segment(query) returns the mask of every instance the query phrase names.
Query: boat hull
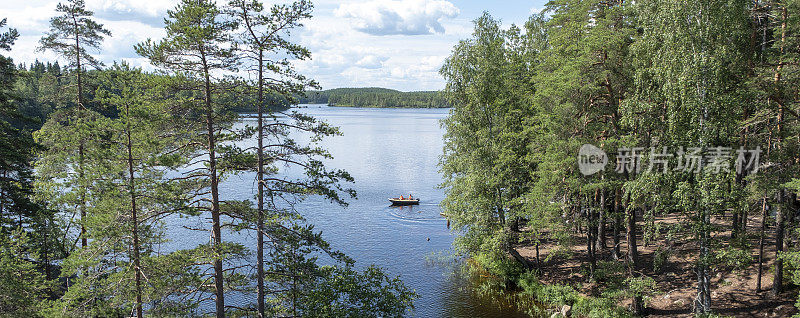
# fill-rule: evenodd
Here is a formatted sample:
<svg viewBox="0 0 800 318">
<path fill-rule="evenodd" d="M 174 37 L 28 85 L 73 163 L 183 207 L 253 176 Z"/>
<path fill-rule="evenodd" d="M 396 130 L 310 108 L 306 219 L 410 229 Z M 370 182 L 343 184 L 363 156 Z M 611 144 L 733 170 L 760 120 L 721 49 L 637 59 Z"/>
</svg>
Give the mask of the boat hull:
<svg viewBox="0 0 800 318">
<path fill-rule="evenodd" d="M 404 199 L 398 199 L 390 198 L 389 200 L 393 206 L 399 206 L 418 205 L 419 203 L 419 199 L 410 199 L 412 200 Z"/>
</svg>

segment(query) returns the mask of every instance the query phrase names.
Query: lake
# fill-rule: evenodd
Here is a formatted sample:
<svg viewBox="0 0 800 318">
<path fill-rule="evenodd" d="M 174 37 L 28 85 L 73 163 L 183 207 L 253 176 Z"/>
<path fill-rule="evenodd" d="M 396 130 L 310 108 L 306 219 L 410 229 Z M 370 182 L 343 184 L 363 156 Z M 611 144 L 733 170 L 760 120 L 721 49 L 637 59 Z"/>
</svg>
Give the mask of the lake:
<svg viewBox="0 0 800 318">
<path fill-rule="evenodd" d="M 295 110 L 310 115 L 340 128 L 343 135 L 326 138 L 322 144 L 335 158 L 326 162 L 329 168 L 346 169 L 356 181 L 350 186 L 358 192 L 357 200 L 349 200 L 349 207 L 341 207 L 316 197 L 310 198 L 298 206 L 298 210 L 306 217 L 332 246 L 354 259 L 358 268 L 377 263 L 393 276 L 397 275 L 421 297 L 415 301 L 415 310 L 408 316 L 415 317 L 506 317 L 519 315 L 512 310 L 496 304 L 472 290 L 468 279 L 452 274 L 452 268 L 430 261 L 432 255 L 438 253 L 450 254 L 454 236 L 448 228 L 447 220 L 441 216 L 439 204 L 445 192 L 437 186 L 443 181 L 437 169 L 443 146 L 443 132 L 439 122 L 448 115 L 448 109 L 391 109 L 330 107 L 323 105 L 303 105 Z M 220 187 L 221 198 L 252 199 L 256 192 L 253 172 L 229 177 Z M 208 232 L 171 232 L 175 246 L 208 240 Z M 408 207 L 392 207 L 386 198 L 411 194 L 421 199 L 421 205 Z M 242 241 L 253 247 L 255 239 L 251 234 L 223 233 L 224 240 Z M 241 125 L 256 125 L 256 119 L 242 118 Z M 238 302 L 236 297 L 226 297 L 226 301 Z M 255 145 L 255 140 L 249 140 L 244 145 Z"/>
</svg>

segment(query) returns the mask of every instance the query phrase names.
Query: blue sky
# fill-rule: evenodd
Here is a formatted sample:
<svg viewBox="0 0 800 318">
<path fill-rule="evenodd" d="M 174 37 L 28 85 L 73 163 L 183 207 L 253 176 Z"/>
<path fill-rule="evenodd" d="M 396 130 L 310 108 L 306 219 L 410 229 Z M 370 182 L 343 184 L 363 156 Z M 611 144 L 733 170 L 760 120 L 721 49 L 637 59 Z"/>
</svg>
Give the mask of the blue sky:
<svg viewBox="0 0 800 318">
<path fill-rule="evenodd" d="M 547 0 L 489 2 L 485 1 L 431 0 L 352 0 L 347 1 L 317 0 L 315 4 L 314 17 L 306 22 L 304 27 L 293 34 L 293 39 L 311 50 L 313 60 L 296 62 L 297 69 L 304 74 L 319 81 L 324 88 L 379 86 L 407 91 L 420 90 L 438 90 L 445 86 L 437 71 L 458 40 L 469 37 L 471 30 L 471 21 L 487 10 L 507 25 L 524 22 L 530 14 L 542 9 Z M 105 40 L 101 51 L 93 53 L 107 64 L 124 59 L 133 65 L 152 70 L 146 60 L 136 55 L 132 45 L 148 38 L 158 39 L 164 36 L 162 17 L 176 4 L 177 0 L 85 0 L 88 9 L 95 12 L 96 19 L 112 32 L 112 37 Z M 55 8 L 59 0 L 4 1 L 0 5 L 0 19 L 7 16 L 9 26 L 17 28 L 21 35 L 11 53 L 16 63 L 29 63 L 35 60 L 51 61 L 58 59 L 52 52 L 35 52 L 39 39 L 48 28 L 49 18 L 55 15 Z M 264 1 L 268 4 L 276 1 Z"/>
</svg>

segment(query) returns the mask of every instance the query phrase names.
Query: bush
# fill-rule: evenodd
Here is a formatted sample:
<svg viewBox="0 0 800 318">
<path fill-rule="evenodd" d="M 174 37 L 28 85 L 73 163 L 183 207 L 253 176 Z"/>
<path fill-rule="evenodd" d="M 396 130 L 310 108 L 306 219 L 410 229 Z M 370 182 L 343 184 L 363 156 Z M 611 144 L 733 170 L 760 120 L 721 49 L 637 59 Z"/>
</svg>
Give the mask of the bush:
<svg viewBox="0 0 800 318">
<path fill-rule="evenodd" d="M 717 251 L 714 256 L 716 262 L 726 268 L 733 270 L 744 270 L 752 264 L 753 258 L 749 250 L 745 250 L 733 247 L 727 247 Z"/>
<path fill-rule="evenodd" d="M 664 249 L 660 247 L 654 252 L 653 268 L 654 272 L 659 273 L 667 266 L 669 261 L 669 257 L 672 255 L 672 251 L 669 249 Z"/>
<path fill-rule="evenodd" d="M 529 314 L 534 316 L 541 315 L 547 315 L 547 309 L 554 310 L 564 305 L 570 305 L 575 315 L 583 317 L 631 317 L 630 313 L 623 308 L 616 305 L 616 299 L 612 297 L 589 297 L 581 295 L 576 289 L 571 286 L 565 285 L 545 285 L 540 283 L 535 275 L 531 273 L 526 273 L 521 275 L 517 283 L 522 290 L 521 295 L 535 300 L 536 306 L 529 306 Z"/>
</svg>

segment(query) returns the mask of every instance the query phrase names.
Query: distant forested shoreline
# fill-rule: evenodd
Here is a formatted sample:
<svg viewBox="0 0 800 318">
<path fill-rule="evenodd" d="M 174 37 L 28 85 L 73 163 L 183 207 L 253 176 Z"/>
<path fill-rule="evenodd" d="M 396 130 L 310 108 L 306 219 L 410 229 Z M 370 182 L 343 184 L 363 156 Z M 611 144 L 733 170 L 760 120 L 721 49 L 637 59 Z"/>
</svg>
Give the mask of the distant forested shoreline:
<svg viewBox="0 0 800 318">
<path fill-rule="evenodd" d="M 438 91 L 426 91 L 404 92 L 396 90 L 383 88 L 370 87 L 368 88 L 341 88 L 319 91 L 308 91 L 305 96 L 298 97 L 297 99 L 300 104 L 327 104 L 332 106 L 347 107 L 401 108 L 447 108 L 453 106 L 447 99 L 445 95 Z"/>
<path fill-rule="evenodd" d="M 38 60 L 27 65 L 23 63 L 18 64 L 17 69 L 19 75 L 14 84 L 19 110 L 24 117 L 34 120 L 20 121 L 11 121 L 18 126 L 34 130 L 38 130 L 41 126 L 54 111 L 73 101 L 71 94 L 76 84 L 70 70 L 57 62 L 44 62 Z M 236 113 L 254 113 L 257 109 L 257 102 L 248 91 L 255 91 L 255 87 L 250 83 L 238 83 L 232 82 L 228 85 L 238 88 L 229 93 L 223 94 L 220 102 L 225 105 L 226 110 Z M 86 102 L 90 106 L 101 110 L 105 116 L 117 117 L 113 110 L 103 108 L 94 101 L 95 91 L 104 85 L 102 78 L 112 72 L 107 69 L 88 70 L 85 74 L 86 95 L 90 98 Z M 266 107 L 268 111 L 275 112 L 284 111 L 290 108 L 291 104 L 298 102 L 283 95 L 273 92 L 265 92 Z M 170 75 L 159 75 L 144 72 L 143 76 L 153 79 Z"/>
</svg>

